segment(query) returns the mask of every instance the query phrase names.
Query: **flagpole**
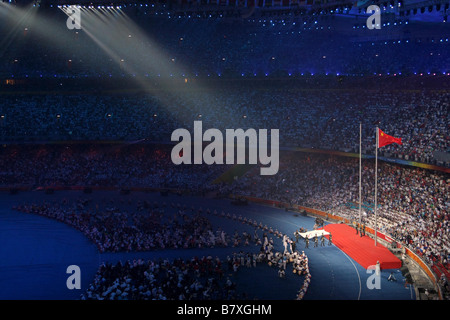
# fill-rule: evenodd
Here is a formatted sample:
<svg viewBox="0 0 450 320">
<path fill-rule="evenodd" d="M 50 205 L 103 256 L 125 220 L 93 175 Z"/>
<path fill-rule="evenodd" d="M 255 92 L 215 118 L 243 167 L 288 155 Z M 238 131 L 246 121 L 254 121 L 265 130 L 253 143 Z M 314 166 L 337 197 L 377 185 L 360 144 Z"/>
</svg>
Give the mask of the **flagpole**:
<svg viewBox="0 0 450 320">
<path fill-rule="evenodd" d="M 362 135 L 362 124 L 360 121 L 360 138 L 359 153 L 360 151 L 359 158 L 359 222 L 361 226 L 361 210 L 362 192 L 362 165 L 361 161 L 362 163 L 361 157 L 362 159 L 362 152 L 361 148 L 362 142 L 361 143 Z"/>
<path fill-rule="evenodd" d="M 378 136 L 379 134 L 379 130 L 377 125 L 376 130 L 376 141 L 375 160 L 375 190 L 374 205 L 375 225 L 375 247 L 377 244 L 377 180 L 378 182 L 377 172 L 378 152 L 377 152 L 379 144 Z"/>
</svg>

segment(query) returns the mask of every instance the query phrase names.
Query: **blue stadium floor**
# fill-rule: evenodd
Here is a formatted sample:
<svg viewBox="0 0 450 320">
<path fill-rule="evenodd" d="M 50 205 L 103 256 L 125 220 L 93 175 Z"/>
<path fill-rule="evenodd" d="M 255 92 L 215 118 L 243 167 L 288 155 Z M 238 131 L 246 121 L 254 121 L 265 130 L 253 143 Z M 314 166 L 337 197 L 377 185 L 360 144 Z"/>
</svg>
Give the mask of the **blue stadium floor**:
<svg viewBox="0 0 450 320">
<path fill-rule="evenodd" d="M 62 223 L 43 217 L 16 212 L 11 209 L 14 204 L 47 201 L 58 201 L 64 199 L 85 197 L 99 199 L 115 199 L 117 204 L 130 199 L 179 203 L 192 207 L 228 212 L 256 220 L 292 236 L 295 230 L 302 227 L 312 230 L 315 218 L 298 216 L 294 213 L 274 208 L 252 204 L 243 207 L 233 206 L 230 201 L 171 195 L 163 197 L 158 193 L 133 193 L 129 195 L 121 195 L 117 192 L 98 192 L 88 195 L 75 191 L 66 191 L 48 195 L 41 192 L 30 192 L 13 195 L 6 193 L 0 193 L 0 282 L 0 299 L 67 300 L 78 299 L 93 279 L 99 264 L 105 261 L 109 262 L 124 261 L 129 259 L 188 258 L 212 255 L 225 259 L 227 255 L 241 251 L 258 251 L 259 247 L 254 245 L 232 248 L 159 250 L 150 252 L 114 253 L 99 253 L 94 245 L 85 238 L 82 233 Z M 381 276 L 381 289 L 369 289 L 366 284 L 370 274 L 338 248 L 334 246 L 304 248 L 304 242 L 300 241 L 297 249 L 306 253 L 309 259 L 311 283 L 303 300 L 415 300 L 414 288 L 409 285 L 405 288 L 403 276 L 399 270 L 383 270 Z M 294 300 L 304 279 L 288 271 L 284 279 L 277 277 L 277 269 L 264 265 L 259 265 L 255 268 L 240 268 L 235 275 L 231 275 L 239 288 L 244 290 L 250 298 L 281 300 Z M 253 233 L 254 229 L 230 219 L 208 215 L 213 224 L 231 234 L 236 230 Z M 69 290 L 66 286 L 67 275 L 66 268 L 74 264 L 80 266 L 82 286 L 81 290 Z M 274 237 L 275 250 L 283 251 L 282 240 Z M 398 282 L 390 282 L 386 279 L 392 271 Z"/>
</svg>

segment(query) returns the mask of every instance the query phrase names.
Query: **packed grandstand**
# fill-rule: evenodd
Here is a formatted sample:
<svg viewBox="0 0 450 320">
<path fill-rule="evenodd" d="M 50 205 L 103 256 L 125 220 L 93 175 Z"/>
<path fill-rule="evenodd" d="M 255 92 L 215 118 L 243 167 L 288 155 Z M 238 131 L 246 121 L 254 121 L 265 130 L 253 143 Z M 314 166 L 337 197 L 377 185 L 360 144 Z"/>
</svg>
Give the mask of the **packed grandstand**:
<svg viewBox="0 0 450 320">
<path fill-rule="evenodd" d="M 449 207 L 450 78 L 449 27 L 435 28 L 405 19 L 391 21 L 384 36 L 367 37 L 361 28 L 365 20 L 329 15 L 298 15 L 293 11 L 270 17 L 261 14 L 245 18 L 173 13 L 164 6 L 122 8 L 136 24 L 114 37 L 99 40 L 83 30 L 71 33 L 69 39 L 56 32 L 55 46 L 48 46 L 49 37 L 37 20 L 19 31 L 11 44 L 0 49 L 1 104 L 0 110 L 0 189 L 9 192 L 37 190 L 165 190 L 208 197 L 252 197 L 315 209 L 353 221 L 359 220 L 359 128 L 362 124 L 362 189 L 363 223 L 374 229 L 375 127 L 402 139 L 402 145 L 392 144 L 378 151 L 378 227 L 381 232 L 420 256 L 434 272 L 444 292 L 448 292 L 450 242 Z M 87 210 L 84 203 L 62 200 L 57 203 L 20 203 L 13 210 L 44 216 L 63 222 L 80 231 L 102 252 L 141 251 L 164 249 L 260 245 L 265 241 L 263 231 L 281 239 L 282 233 L 258 223 L 213 210 L 207 214 L 239 221 L 257 229 L 260 234 L 228 233 L 213 228 L 209 220 L 199 213 L 207 209 L 168 204 L 178 210 L 179 216 L 166 218 L 161 212 L 166 205 L 155 203 L 131 203 L 129 211 Z M 281 273 L 289 262 L 304 281 L 296 299 L 303 299 L 310 282 L 308 258 L 304 253 L 281 253 L 269 247 L 259 253 L 239 252 L 227 259 L 205 258 L 149 261 L 137 260 L 116 264 L 101 264 L 96 278 L 81 299 L 248 299 L 245 291 L 226 277 L 226 273 L 263 264 L 278 265 Z M 195 120 L 202 120 L 204 128 L 276 128 L 280 130 L 280 170 L 275 176 L 260 176 L 257 164 L 230 175 L 236 167 L 232 165 L 174 165 L 171 160 L 171 132 L 177 128 L 191 128 Z M 47 13 L 64 22 L 67 17 L 54 4 Z M 151 50 L 161 62 L 148 64 L 147 50 Z M 117 38 L 121 44 L 107 52 L 101 49 Z M 0 13 L 20 14 L 2 3 Z M 137 26 L 146 31 L 144 41 L 136 32 Z M 5 34 L 8 24 L 0 24 L 0 34 Z"/>
</svg>

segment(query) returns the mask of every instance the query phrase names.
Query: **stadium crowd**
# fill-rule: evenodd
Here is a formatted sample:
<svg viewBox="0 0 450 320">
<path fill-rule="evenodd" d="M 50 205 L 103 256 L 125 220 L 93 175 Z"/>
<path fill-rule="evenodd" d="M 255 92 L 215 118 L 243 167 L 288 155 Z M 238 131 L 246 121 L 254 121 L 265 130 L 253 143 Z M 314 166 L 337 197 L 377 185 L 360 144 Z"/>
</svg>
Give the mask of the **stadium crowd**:
<svg viewBox="0 0 450 320">
<path fill-rule="evenodd" d="M 387 146 L 379 150 L 381 156 L 450 167 L 450 162 L 435 155 L 436 151 L 445 154 L 449 149 L 449 114 L 450 94 L 440 92 L 376 91 L 363 95 L 358 90 L 321 90 L 320 94 L 313 90 L 281 89 L 266 90 L 250 88 L 212 90 L 169 90 L 151 94 L 59 95 L 6 95 L 0 109 L 0 141 L 5 143 L 26 142 L 91 141 L 121 141 L 132 142 L 143 141 L 170 142 L 172 132 L 179 128 L 193 129 L 193 122 L 200 119 L 204 129 L 213 128 L 223 130 L 232 128 L 279 129 L 281 147 L 300 147 L 353 152 L 359 152 L 359 124 L 361 121 L 363 130 L 362 138 L 363 154 L 375 154 L 375 125 L 390 135 L 402 138 L 402 145 Z"/>
<path fill-rule="evenodd" d="M 110 144 L 58 144 L 38 145 L 19 145 L 2 147 L 0 158 L 1 169 L 0 174 L 0 187 L 7 187 L 47 188 L 72 187 L 84 187 L 99 188 L 110 187 L 128 189 L 133 187 L 170 189 L 174 188 L 181 189 L 200 194 L 208 190 L 205 181 L 210 181 L 216 178 L 228 167 L 227 165 L 207 166 L 175 166 L 172 162 L 170 156 L 171 147 L 165 145 L 131 144 L 122 145 Z M 197 179 L 192 179 L 193 175 Z"/>
</svg>

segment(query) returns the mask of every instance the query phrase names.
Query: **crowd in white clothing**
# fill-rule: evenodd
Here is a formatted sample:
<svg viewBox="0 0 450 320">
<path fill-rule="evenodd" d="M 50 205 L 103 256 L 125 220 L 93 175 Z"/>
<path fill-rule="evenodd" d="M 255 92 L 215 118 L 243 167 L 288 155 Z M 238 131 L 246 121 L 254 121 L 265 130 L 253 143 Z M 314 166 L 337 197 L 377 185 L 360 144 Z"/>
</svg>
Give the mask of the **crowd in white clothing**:
<svg viewBox="0 0 450 320">
<path fill-rule="evenodd" d="M 30 203 L 17 206 L 13 209 L 23 212 L 45 216 L 65 223 L 83 232 L 88 239 L 95 243 L 100 252 L 119 252 L 144 251 L 171 248 L 205 248 L 219 246 L 227 246 L 230 241 L 229 236 L 220 228 L 214 229 L 207 217 L 203 216 L 200 211 L 171 204 L 172 209 L 175 210 L 175 214 L 169 214 L 165 207 L 158 205 L 145 208 L 141 207 L 136 208 L 130 207 L 125 209 L 113 207 L 97 209 L 86 209 L 78 204 L 75 209 L 73 205 L 49 203 L 37 204 Z"/>
<path fill-rule="evenodd" d="M 265 234 L 264 240 L 259 252 L 248 252 L 240 251 L 228 256 L 222 261 L 219 257 L 205 256 L 201 258 L 195 257 L 190 260 L 178 258 L 171 262 L 167 259 L 160 259 L 156 261 L 146 261 L 139 259 L 123 263 L 120 261 L 114 265 L 109 263 L 103 263 L 100 267 L 93 282 L 81 297 L 82 300 L 221 300 L 258 298 L 257 293 L 252 293 L 252 297 L 239 286 L 239 282 L 232 280 L 234 275 L 239 272 L 240 268 L 258 268 L 262 263 L 278 269 L 278 276 L 283 279 L 286 275 L 287 264 L 292 263 L 292 271 L 304 279 L 295 299 L 300 300 L 305 296 L 311 279 L 308 263 L 308 259 L 305 253 L 296 251 L 282 253 L 273 250 L 273 239 L 269 240 Z"/>
</svg>

